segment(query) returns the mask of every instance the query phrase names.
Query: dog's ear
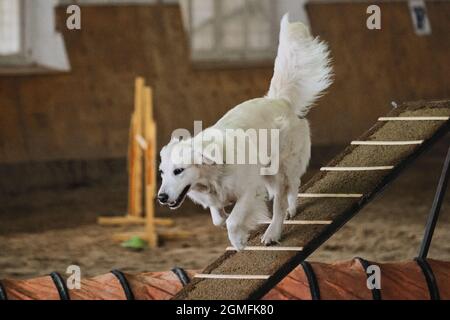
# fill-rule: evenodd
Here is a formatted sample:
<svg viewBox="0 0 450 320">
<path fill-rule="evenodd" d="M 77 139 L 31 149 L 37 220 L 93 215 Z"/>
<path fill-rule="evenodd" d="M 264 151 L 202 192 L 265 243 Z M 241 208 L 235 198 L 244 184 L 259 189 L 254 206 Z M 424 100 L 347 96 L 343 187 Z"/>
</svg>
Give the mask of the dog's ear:
<svg viewBox="0 0 450 320">
<path fill-rule="evenodd" d="M 202 158 L 202 163 L 208 165 L 216 165 L 217 163 L 216 159 L 213 158 L 215 157 L 210 157 L 212 156 L 205 154 L 207 153 L 203 153 L 201 154 Z"/>
<path fill-rule="evenodd" d="M 210 156 L 205 153 L 194 151 L 194 164 L 201 165 L 201 164 L 206 165 L 213 165 L 217 164 L 214 158 Z"/>
<path fill-rule="evenodd" d="M 170 144 L 182 141 L 183 139 L 183 137 L 181 136 L 172 136 L 170 141 L 169 144 Z"/>
<path fill-rule="evenodd" d="M 171 135 L 171 139 L 169 143 L 169 144 L 173 143 L 180 142 L 183 140 L 187 140 L 187 139 L 191 138 L 191 136 L 190 132 L 186 129 L 179 128 L 179 129 L 174 130 Z"/>
<path fill-rule="evenodd" d="M 200 164 L 207 165 L 214 165 L 221 164 L 220 158 L 218 158 L 208 152 L 194 150 L 194 163 L 200 165 Z"/>
<path fill-rule="evenodd" d="M 199 140 L 195 139 L 192 147 L 193 157 L 195 164 L 212 165 L 223 164 L 223 153 L 220 145 L 216 143 L 203 140 Z"/>
</svg>

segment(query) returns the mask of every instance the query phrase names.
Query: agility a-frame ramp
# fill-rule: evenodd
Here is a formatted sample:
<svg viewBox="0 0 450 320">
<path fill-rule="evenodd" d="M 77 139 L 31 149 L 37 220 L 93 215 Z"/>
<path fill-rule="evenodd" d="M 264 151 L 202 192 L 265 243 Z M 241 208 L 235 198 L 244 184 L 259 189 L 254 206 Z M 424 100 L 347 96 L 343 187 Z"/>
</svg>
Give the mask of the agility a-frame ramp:
<svg viewBox="0 0 450 320">
<path fill-rule="evenodd" d="M 435 101 L 407 103 L 403 104 L 394 109 L 385 117 L 380 117 L 374 126 L 349 146 L 299 190 L 298 203 L 298 212 L 294 219 L 285 223 L 280 245 L 264 247 L 260 242 L 260 238 L 267 225 L 263 225 L 251 235 L 246 249 L 239 252 L 230 247 L 226 249 L 225 253 L 194 278 L 174 299 L 259 299 L 263 296 L 337 231 L 400 174 L 418 156 L 441 138 L 445 137 L 450 127 L 450 101 Z"/>
</svg>

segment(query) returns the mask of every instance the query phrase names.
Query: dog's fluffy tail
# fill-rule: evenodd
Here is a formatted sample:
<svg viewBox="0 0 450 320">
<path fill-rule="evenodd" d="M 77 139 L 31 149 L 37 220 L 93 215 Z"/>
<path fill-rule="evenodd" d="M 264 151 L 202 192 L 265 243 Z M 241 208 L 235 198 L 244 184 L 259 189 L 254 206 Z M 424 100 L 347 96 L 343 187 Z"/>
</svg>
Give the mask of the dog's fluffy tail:
<svg viewBox="0 0 450 320">
<path fill-rule="evenodd" d="M 317 38 L 313 38 L 305 25 L 299 22 L 295 23 L 289 23 L 287 13 L 282 17 L 279 40 L 279 44 L 277 56 L 275 62 L 274 72 L 267 97 L 271 98 L 282 99 L 289 101 L 297 115 L 301 117 L 305 116 L 314 102 L 331 83 L 332 69 L 330 65 L 328 46 Z"/>
</svg>

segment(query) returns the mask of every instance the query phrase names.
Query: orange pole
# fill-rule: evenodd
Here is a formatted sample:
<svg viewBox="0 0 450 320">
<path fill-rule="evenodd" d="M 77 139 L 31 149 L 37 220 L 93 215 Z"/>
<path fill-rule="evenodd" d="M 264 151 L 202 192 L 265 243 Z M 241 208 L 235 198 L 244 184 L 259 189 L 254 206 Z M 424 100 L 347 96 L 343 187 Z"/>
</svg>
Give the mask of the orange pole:
<svg viewBox="0 0 450 320">
<path fill-rule="evenodd" d="M 131 124 L 132 128 L 131 130 L 130 145 L 131 151 L 128 153 L 132 156 L 129 159 L 129 166 L 130 170 L 129 175 L 129 207 L 128 214 L 131 216 L 141 216 L 143 212 L 142 207 L 142 157 L 143 157 L 141 149 L 136 139 L 137 135 L 142 135 L 142 119 L 143 99 L 144 79 L 141 77 L 137 77 L 135 81 L 134 111 Z"/>
<path fill-rule="evenodd" d="M 156 190 L 156 125 L 153 119 L 153 97 L 151 87 L 145 87 L 144 92 L 144 131 L 147 148 L 145 154 L 145 194 L 146 228 L 147 240 L 150 248 L 155 248 L 157 245 L 157 235 L 155 227 L 154 206 L 154 202 Z"/>
</svg>

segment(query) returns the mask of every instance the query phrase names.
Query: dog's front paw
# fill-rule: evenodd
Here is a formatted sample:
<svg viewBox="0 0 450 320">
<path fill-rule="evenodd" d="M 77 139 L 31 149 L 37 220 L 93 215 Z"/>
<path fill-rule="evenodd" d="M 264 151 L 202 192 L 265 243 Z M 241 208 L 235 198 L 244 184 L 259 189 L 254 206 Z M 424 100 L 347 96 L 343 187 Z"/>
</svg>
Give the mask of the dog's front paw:
<svg viewBox="0 0 450 320">
<path fill-rule="evenodd" d="M 229 239 L 232 245 L 237 251 L 241 251 L 245 248 L 248 238 L 248 236 L 243 234 L 238 234 L 240 235 L 232 235 L 234 236 L 229 235 Z"/>
<path fill-rule="evenodd" d="M 220 216 L 216 217 L 218 216 L 213 216 L 212 221 L 215 226 L 225 228 L 226 226 L 226 221 L 227 219 L 223 217 Z"/>
<path fill-rule="evenodd" d="M 233 226 L 227 225 L 229 239 L 233 247 L 238 251 L 240 251 L 244 249 L 248 240 L 248 238 L 249 234 L 243 230 L 239 228 L 234 228 Z"/>
<path fill-rule="evenodd" d="M 279 243 L 281 238 L 281 230 L 282 229 L 278 228 L 272 224 L 269 225 L 269 226 L 262 237 L 261 238 L 261 243 L 265 245 L 270 245 L 275 243 Z"/>
<path fill-rule="evenodd" d="M 297 212 L 296 208 L 291 208 L 293 209 L 289 209 L 287 210 L 286 219 L 289 219 L 287 220 L 294 218 L 296 216 Z"/>
</svg>

